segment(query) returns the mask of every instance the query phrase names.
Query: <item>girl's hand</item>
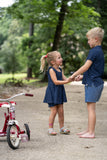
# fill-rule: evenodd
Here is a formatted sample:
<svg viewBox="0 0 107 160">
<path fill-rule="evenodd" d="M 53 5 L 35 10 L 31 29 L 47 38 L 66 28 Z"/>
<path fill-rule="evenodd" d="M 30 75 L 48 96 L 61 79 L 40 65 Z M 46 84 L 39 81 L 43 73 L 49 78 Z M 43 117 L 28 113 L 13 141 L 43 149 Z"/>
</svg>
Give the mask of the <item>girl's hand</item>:
<svg viewBox="0 0 107 160">
<path fill-rule="evenodd" d="M 68 79 L 67 77 L 67 82 L 70 83 L 68 82 L 72 82 L 72 80 L 70 76 Z"/>
<path fill-rule="evenodd" d="M 74 81 L 75 80 L 75 76 L 73 75 L 71 76 L 70 77 L 71 81 Z"/>
</svg>

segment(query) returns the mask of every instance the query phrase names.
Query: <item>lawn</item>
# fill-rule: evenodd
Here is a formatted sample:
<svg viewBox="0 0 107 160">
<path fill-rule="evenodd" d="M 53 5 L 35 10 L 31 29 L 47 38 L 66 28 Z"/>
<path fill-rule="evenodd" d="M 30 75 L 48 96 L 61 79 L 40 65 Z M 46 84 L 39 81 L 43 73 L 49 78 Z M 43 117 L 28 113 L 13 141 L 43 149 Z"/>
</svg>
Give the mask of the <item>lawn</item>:
<svg viewBox="0 0 107 160">
<path fill-rule="evenodd" d="M 13 77 L 12 74 L 0 74 L 0 84 L 2 84 L 7 80 L 5 79 L 12 78 Z M 13 76 L 15 77 L 13 78 L 20 79 L 25 79 L 26 77 L 26 73 L 18 73 Z"/>
<path fill-rule="evenodd" d="M 25 85 L 32 85 L 36 87 L 41 87 L 46 85 L 47 83 L 40 82 L 40 79 L 34 78 L 30 79 L 26 79 L 27 74 L 25 73 L 16 73 L 18 74 L 14 74 L 14 78 L 20 80 L 22 80 Z M 12 78 L 13 77 L 12 74 L 0 74 L 0 85 L 4 84 L 5 82 L 8 78 Z"/>
</svg>

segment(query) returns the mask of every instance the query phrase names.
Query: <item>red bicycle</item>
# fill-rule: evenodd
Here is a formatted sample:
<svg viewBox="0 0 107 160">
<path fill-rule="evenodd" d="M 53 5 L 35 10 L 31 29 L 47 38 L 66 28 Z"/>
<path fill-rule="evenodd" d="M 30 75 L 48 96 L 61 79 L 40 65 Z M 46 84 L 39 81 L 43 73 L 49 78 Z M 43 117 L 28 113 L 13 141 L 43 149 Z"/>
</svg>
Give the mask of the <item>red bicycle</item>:
<svg viewBox="0 0 107 160">
<path fill-rule="evenodd" d="M 33 96 L 33 94 L 21 93 L 20 94 L 16 94 L 16 95 L 11 97 L 7 99 L 0 99 L 0 107 L 3 108 L 7 108 L 7 114 L 6 112 L 4 113 L 5 119 L 4 125 L 2 130 L 0 130 L 0 137 L 7 136 L 7 141 L 9 146 L 13 149 L 17 149 L 19 146 L 21 139 L 24 143 L 25 142 L 30 140 L 30 130 L 28 124 L 24 124 L 24 130 L 21 130 L 18 122 L 15 118 L 15 107 L 16 103 L 15 101 L 11 101 L 11 99 L 15 98 L 15 97 L 24 95 L 25 96 Z"/>
</svg>

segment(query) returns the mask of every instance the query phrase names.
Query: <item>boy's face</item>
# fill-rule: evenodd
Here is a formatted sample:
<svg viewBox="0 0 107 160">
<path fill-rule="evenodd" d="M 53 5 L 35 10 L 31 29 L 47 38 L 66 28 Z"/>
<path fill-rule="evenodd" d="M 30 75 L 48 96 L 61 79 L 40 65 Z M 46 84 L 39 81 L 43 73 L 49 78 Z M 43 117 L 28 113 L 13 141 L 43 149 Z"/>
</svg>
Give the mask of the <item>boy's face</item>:
<svg viewBox="0 0 107 160">
<path fill-rule="evenodd" d="M 97 38 L 87 37 L 88 39 L 88 43 L 90 47 L 91 48 L 95 47 L 97 42 Z"/>
</svg>

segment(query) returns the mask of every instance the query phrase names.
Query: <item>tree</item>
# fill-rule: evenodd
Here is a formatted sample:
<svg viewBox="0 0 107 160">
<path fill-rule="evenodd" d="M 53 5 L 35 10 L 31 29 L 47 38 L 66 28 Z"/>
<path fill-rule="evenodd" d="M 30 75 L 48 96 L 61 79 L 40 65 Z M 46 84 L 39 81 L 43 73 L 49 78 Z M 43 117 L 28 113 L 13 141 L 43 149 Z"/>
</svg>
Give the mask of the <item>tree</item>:
<svg viewBox="0 0 107 160">
<path fill-rule="evenodd" d="M 33 34 L 25 39 L 24 38 L 24 43 L 26 43 L 25 48 L 26 48 L 24 53 L 25 53 L 28 58 L 28 67 L 33 68 L 35 60 L 34 58 L 40 56 L 36 56 L 34 55 L 38 54 L 38 49 L 40 55 L 46 53 L 51 50 L 61 50 L 61 51 L 63 55 L 64 59 L 68 61 L 68 64 L 70 64 L 69 56 L 73 57 L 75 53 L 76 59 L 79 59 L 78 56 L 78 52 L 79 52 L 83 49 L 85 50 L 86 39 L 84 38 L 87 31 L 89 29 L 94 26 L 97 26 L 99 22 L 99 14 L 95 11 L 93 7 L 88 7 L 84 5 L 82 1 L 72 0 L 65 0 L 67 1 L 61 0 L 56 0 L 52 1 L 48 0 L 31 0 L 33 1 L 25 0 L 20 0 L 13 4 L 11 8 L 10 6 L 8 9 L 8 13 L 10 13 L 15 18 L 21 19 L 25 25 L 26 27 L 30 24 L 34 24 L 34 27 L 38 25 L 39 29 L 35 31 L 35 27 L 34 30 Z M 74 48 L 70 47 L 71 44 Z M 74 62 L 76 60 L 72 58 Z M 66 44 L 66 46 L 64 45 L 62 44 Z M 68 42 L 66 41 L 69 40 Z M 69 53 L 71 52 L 72 54 Z M 68 58 L 65 57 L 67 56 Z"/>
<path fill-rule="evenodd" d="M 29 26 L 29 37 L 32 37 L 34 33 L 34 23 L 30 23 Z M 32 78 L 32 66 L 28 65 L 30 64 L 28 63 L 27 74 L 27 78 Z M 30 55 L 28 55 L 28 62 L 31 61 L 32 60 L 32 56 Z M 29 48 L 31 48 L 33 42 L 31 41 L 30 40 L 28 46 L 29 44 Z"/>
<path fill-rule="evenodd" d="M 11 16 L 9 15 L 7 15 L 6 9 L 2 8 L 0 8 L 0 47 L 2 45 L 7 38 L 8 36 L 8 30 L 9 26 L 11 23 Z"/>
<path fill-rule="evenodd" d="M 18 51 L 18 45 L 20 42 L 21 37 L 20 36 L 20 32 L 22 32 L 20 28 L 19 29 L 19 24 L 17 20 L 14 20 L 10 25 L 8 31 L 8 37 L 3 44 L 2 46 L 1 44 L 1 49 L 0 54 L 2 58 L 2 62 L 3 61 L 1 64 L 3 65 L 5 72 L 12 73 L 14 76 L 14 72 L 15 74 L 16 72 L 21 70 L 22 69 L 21 62 L 20 55 Z"/>
<path fill-rule="evenodd" d="M 107 45 L 107 4 L 106 0 L 93 0 L 95 1 L 89 0 L 91 1 L 87 0 L 83 0 L 84 4 L 90 7 L 93 7 L 91 6 L 95 7 L 95 10 L 101 15 L 99 19 L 100 23 L 100 25 L 104 30 L 105 32 L 103 41 L 102 45 L 104 53 L 105 59 L 105 67 L 104 78 L 107 78 L 107 62 L 106 64 L 107 60 L 107 49 L 106 51 Z"/>
<path fill-rule="evenodd" d="M 66 0 L 62 0 L 61 4 L 61 8 L 59 14 L 59 16 L 57 24 L 55 33 L 54 38 L 52 50 L 55 51 L 53 50 L 58 50 L 59 48 L 59 46 L 61 34 L 63 27 L 63 26 L 65 15 L 67 11 L 67 6 L 68 0 L 64 1 Z"/>
</svg>

